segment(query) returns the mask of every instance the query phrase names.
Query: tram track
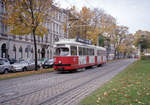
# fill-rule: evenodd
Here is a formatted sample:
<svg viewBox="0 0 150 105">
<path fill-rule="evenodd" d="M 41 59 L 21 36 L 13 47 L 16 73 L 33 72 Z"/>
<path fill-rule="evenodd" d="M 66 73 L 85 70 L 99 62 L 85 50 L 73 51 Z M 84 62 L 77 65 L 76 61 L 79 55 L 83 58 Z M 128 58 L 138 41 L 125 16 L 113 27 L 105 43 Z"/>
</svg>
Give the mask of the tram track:
<svg viewBox="0 0 150 105">
<path fill-rule="evenodd" d="M 63 81 L 59 82 L 57 84 L 54 83 L 54 84 L 51 84 L 50 86 L 47 86 L 47 87 L 43 87 L 44 88 L 38 89 L 28 93 L 24 94 L 12 98 L 14 98 L 6 99 L 6 100 L 0 101 L 0 103 L 4 103 L 8 101 L 10 101 L 20 97 L 22 97 L 27 95 L 32 94 L 37 92 L 48 88 L 51 88 L 57 86 L 58 84 L 63 84 L 64 82 L 69 82 L 73 80 L 79 79 L 79 77 L 81 74 L 79 76 L 75 75 L 76 76 L 70 79 L 69 77 L 69 78 Z M 85 74 L 81 76 L 82 77 L 82 76 L 89 76 L 87 74 Z M 100 71 L 95 71 L 91 73 L 96 73 Z M 11 87 L 7 89 L 8 91 Z M 89 74 L 90 75 L 90 74 Z M 76 77 L 77 76 L 77 77 Z M 6 90 L 5 91 L 6 91 Z"/>
<path fill-rule="evenodd" d="M 107 75 L 107 74 L 112 72 L 117 69 L 115 68 L 117 67 L 112 67 L 111 70 L 106 71 L 106 72 L 99 74 L 101 75 L 96 75 L 99 73 L 96 73 L 100 71 L 98 70 L 94 70 L 98 68 L 95 68 L 92 70 L 91 71 L 89 70 L 92 74 L 93 76 L 89 78 L 93 78 L 91 79 L 86 78 L 88 79 L 87 80 L 80 84 L 76 86 L 72 87 L 69 89 L 65 90 L 65 91 L 53 96 L 53 97 L 50 98 L 44 101 L 39 104 L 40 105 L 44 104 L 54 99 L 55 98 L 57 98 L 69 92 L 71 92 L 71 91 L 83 86 L 97 79 L 102 76 Z M 80 81 L 80 79 L 84 77 L 85 75 L 86 77 L 91 76 L 91 75 L 88 71 L 88 74 L 83 72 L 81 73 L 83 74 L 75 75 L 73 76 L 75 77 L 69 76 L 72 78 L 67 78 L 66 80 L 59 82 L 55 84 L 51 84 L 50 86 L 44 87 L 40 89 L 38 89 L 28 93 L 16 96 L 17 97 L 12 97 L 12 98 L 1 101 L 0 103 L 3 103 L 14 100 L 18 98 L 24 97 L 32 94 L 37 93 L 40 91 L 50 88 L 54 87 L 53 88 L 60 84 L 64 84 L 63 85 L 67 84 L 67 82 L 72 82 L 76 80 L 77 82 L 77 80 Z M 101 71 L 105 71 L 104 69 L 108 68 L 107 66 L 102 68 L 103 70 Z M 120 63 L 119 62 L 115 62 L 116 65 Z M 112 64 L 108 65 L 111 66 L 111 65 Z"/>
<path fill-rule="evenodd" d="M 112 70 L 111 68 L 111 71 L 104 72 L 103 74 L 98 75 L 95 77 L 86 81 L 83 83 L 76 86 L 72 88 L 57 95 L 52 97 L 49 99 L 37 105 L 42 105 L 53 100 L 58 98 L 59 97 L 64 95 L 76 89 L 78 89 L 78 88 L 83 86 L 99 78 L 108 74 L 109 72 L 109 74 L 113 72 L 115 72 L 113 71 L 117 68 L 113 68 Z M 125 66 L 120 69 L 123 69 L 127 66 Z M 129 66 L 129 63 L 128 64 Z M 51 102 L 51 104 L 52 104 L 52 103 Z M 55 104 L 56 104 L 56 103 L 55 102 Z"/>
<path fill-rule="evenodd" d="M 15 87 L 22 84 L 20 83 L 25 83 L 23 84 L 28 83 L 42 79 L 42 80 L 45 79 L 50 79 L 54 77 L 54 78 L 61 77 L 61 76 L 53 72 L 52 72 L 47 74 L 50 74 L 48 76 L 44 74 L 39 74 L 35 76 L 39 76 L 40 77 L 33 78 L 35 79 L 28 77 L 30 78 L 26 77 L 28 78 L 24 78 L 26 79 L 24 80 L 21 79 L 20 82 L 16 81 L 16 77 L 15 79 L 12 79 L 12 83 L 11 84 L 7 84 L 8 80 L 3 80 L 4 83 L 0 83 L 4 85 L 0 85 L 0 87 L 4 89 L 4 90 L 8 90 L 13 88 L 9 86 L 12 86 L 13 84 L 14 88 L 17 88 Z M 114 63 L 112 62 L 108 63 L 110 64 Z M 3 93 L 1 91 L 0 89 L 0 93 Z M 21 78 L 22 78 L 23 77 L 18 77 Z M 36 75 L 32 75 L 34 76 Z"/>
</svg>

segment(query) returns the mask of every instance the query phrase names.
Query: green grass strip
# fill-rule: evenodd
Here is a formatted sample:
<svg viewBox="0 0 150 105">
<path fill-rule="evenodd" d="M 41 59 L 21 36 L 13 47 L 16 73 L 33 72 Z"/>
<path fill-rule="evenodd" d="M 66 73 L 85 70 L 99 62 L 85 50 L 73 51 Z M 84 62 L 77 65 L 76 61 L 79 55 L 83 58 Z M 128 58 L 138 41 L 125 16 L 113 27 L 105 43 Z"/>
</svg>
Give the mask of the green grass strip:
<svg viewBox="0 0 150 105">
<path fill-rule="evenodd" d="M 123 71 L 120 73 L 110 81 L 105 84 L 97 90 L 90 95 L 85 98 L 79 105 L 150 105 L 150 61 L 144 61 L 140 60 L 142 61 L 137 61 L 132 64 Z"/>
</svg>

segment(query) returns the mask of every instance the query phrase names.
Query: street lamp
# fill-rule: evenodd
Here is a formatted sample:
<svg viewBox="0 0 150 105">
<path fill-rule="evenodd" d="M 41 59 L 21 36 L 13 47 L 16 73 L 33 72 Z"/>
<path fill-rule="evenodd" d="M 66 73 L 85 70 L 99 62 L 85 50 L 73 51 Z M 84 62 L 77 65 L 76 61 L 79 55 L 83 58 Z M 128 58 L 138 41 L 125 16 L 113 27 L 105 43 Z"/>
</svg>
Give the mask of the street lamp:
<svg viewBox="0 0 150 105">
<path fill-rule="evenodd" d="M 70 32 L 73 24 L 74 25 L 77 21 L 78 20 L 80 19 L 76 18 L 72 18 L 74 19 L 69 19 L 69 21 L 75 21 L 73 23 L 69 24 L 69 28 L 67 25 L 67 33 L 69 31 L 69 35 L 71 32 Z M 72 34 L 70 37 L 72 38 Z M 69 30 L 68 30 L 68 29 L 69 29 Z"/>
</svg>

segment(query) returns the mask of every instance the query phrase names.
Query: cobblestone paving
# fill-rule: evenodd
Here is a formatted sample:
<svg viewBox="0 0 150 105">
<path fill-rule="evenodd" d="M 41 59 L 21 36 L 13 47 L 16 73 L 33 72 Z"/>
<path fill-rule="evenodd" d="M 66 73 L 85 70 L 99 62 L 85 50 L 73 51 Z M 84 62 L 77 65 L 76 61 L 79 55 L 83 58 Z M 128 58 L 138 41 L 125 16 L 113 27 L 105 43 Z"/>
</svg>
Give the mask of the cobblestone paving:
<svg viewBox="0 0 150 105">
<path fill-rule="evenodd" d="M 12 79 L 0 81 L 0 105 L 75 105 L 77 104 L 84 98 L 89 94 L 98 88 L 106 82 L 110 80 L 117 74 L 125 68 L 135 60 L 123 60 L 106 64 L 102 67 L 90 69 L 84 71 L 80 71 L 75 73 L 64 73 L 62 74 L 55 72 L 43 74 L 31 76 Z"/>
</svg>

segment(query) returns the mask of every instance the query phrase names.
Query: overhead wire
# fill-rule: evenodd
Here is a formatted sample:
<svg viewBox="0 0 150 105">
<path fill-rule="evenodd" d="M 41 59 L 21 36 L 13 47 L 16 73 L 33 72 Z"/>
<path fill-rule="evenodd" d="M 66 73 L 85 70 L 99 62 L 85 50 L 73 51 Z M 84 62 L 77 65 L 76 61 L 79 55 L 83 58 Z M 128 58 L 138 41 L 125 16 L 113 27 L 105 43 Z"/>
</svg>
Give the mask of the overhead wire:
<svg viewBox="0 0 150 105">
<path fill-rule="evenodd" d="M 92 4 L 87 0 L 85 0 L 87 4 L 91 7 L 95 8 L 96 7 L 92 5 L 94 4 Z M 92 0 L 92 2 L 93 2 L 93 1 Z"/>
</svg>

